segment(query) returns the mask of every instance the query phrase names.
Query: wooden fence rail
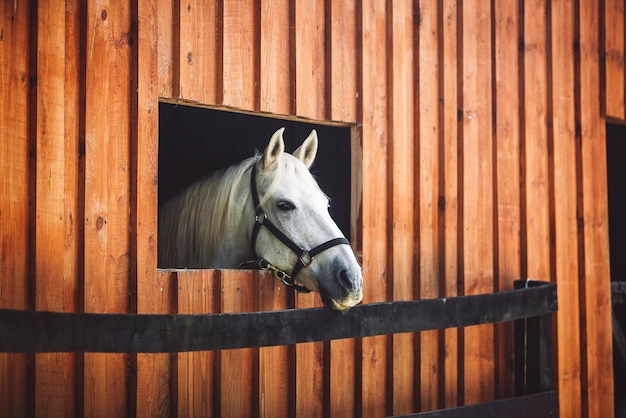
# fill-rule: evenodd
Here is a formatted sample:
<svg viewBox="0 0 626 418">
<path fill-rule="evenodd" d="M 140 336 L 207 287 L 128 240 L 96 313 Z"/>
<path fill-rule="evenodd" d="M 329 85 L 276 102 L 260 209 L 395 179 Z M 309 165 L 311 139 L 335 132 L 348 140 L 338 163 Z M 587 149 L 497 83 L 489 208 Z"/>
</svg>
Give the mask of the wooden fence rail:
<svg viewBox="0 0 626 418">
<path fill-rule="evenodd" d="M 246 313 L 196 315 L 64 313 L 8 310 L 0 310 L 0 352 L 85 352 L 130 353 L 179 352 L 259 347 L 372 336 L 495 323 L 543 315 L 557 310 L 556 284 L 543 284 L 539 286 L 488 294 L 414 301 L 378 303 L 357 306 L 344 313 L 322 308 Z"/>
</svg>

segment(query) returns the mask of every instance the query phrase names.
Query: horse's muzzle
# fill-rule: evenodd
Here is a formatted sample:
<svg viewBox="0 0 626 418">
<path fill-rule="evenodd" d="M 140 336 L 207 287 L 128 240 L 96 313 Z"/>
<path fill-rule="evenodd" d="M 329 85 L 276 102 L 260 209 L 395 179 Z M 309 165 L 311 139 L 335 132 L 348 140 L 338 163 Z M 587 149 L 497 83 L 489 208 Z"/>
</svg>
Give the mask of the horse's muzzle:
<svg viewBox="0 0 626 418">
<path fill-rule="evenodd" d="M 329 292 L 322 288 L 320 290 L 322 300 L 325 306 L 336 310 L 343 311 L 348 309 L 356 305 L 361 302 L 363 297 L 362 288 L 362 278 L 360 274 L 356 275 L 351 275 L 349 271 L 345 270 L 341 270 L 337 275 L 336 280 L 337 285 L 336 292 L 337 294 L 331 296 Z"/>
</svg>

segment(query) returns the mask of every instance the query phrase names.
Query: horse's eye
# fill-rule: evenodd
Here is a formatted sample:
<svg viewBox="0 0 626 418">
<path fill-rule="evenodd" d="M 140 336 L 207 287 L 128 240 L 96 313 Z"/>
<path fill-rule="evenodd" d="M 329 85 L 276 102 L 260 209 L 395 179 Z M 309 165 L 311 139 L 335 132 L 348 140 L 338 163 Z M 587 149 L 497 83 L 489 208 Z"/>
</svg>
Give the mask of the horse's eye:
<svg viewBox="0 0 626 418">
<path fill-rule="evenodd" d="M 295 209 L 295 205 L 292 203 L 288 201 L 279 201 L 277 204 L 278 209 L 285 212 L 294 210 Z"/>
</svg>

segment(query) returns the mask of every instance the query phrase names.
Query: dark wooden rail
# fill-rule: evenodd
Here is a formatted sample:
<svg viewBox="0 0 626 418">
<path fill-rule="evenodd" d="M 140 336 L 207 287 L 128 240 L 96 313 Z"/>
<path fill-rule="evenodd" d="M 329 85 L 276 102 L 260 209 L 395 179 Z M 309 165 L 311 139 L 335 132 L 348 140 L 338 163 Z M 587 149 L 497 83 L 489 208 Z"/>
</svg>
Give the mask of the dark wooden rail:
<svg viewBox="0 0 626 418">
<path fill-rule="evenodd" d="M 496 293 L 427 300 L 359 305 L 343 313 L 324 308 L 245 313 L 193 315 L 171 315 L 64 313 L 6 310 L 0 310 L 0 352 L 117 352 L 121 353 L 144 352 L 177 352 L 285 345 L 307 342 L 371 336 L 494 323 L 544 315 L 557 311 L 556 285 L 538 282 L 539 286 Z"/>
<path fill-rule="evenodd" d="M 537 281 L 519 281 L 515 290 L 497 293 L 426 300 L 359 305 L 346 312 L 338 312 L 323 308 L 246 313 L 191 315 L 165 315 L 72 313 L 0 310 L 0 352 L 102 352 L 113 353 L 180 352 L 260 347 L 430 330 L 511 321 L 515 321 L 516 397 L 480 404 L 414 414 L 408 416 L 429 418 L 558 416 L 558 393 L 552 389 L 551 333 L 552 313 L 558 309 L 556 285 Z"/>
</svg>

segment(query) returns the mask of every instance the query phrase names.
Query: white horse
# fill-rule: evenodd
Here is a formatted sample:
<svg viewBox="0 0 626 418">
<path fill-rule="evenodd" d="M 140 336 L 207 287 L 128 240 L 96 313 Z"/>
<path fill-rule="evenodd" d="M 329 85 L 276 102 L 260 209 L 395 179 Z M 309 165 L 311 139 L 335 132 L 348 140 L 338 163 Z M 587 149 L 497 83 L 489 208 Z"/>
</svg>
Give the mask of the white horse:
<svg viewBox="0 0 626 418">
<path fill-rule="evenodd" d="M 317 152 L 318 138 L 314 129 L 293 155 L 284 152 L 283 127 L 273 134 L 264 152 L 192 185 L 166 204 L 160 211 L 158 248 L 159 266 L 171 268 L 238 268 L 253 258 L 258 266 L 272 269 L 283 282 L 304 291 L 313 290 L 319 292 L 326 306 L 339 310 L 347 309 L 362 301 L 362 276 L 361 269 L 349 244 L 328 212 L 329 200 L 321 190 L 309 171 Z M 293 283 L 296 279 L 302 286 Z"/>
</svg>

